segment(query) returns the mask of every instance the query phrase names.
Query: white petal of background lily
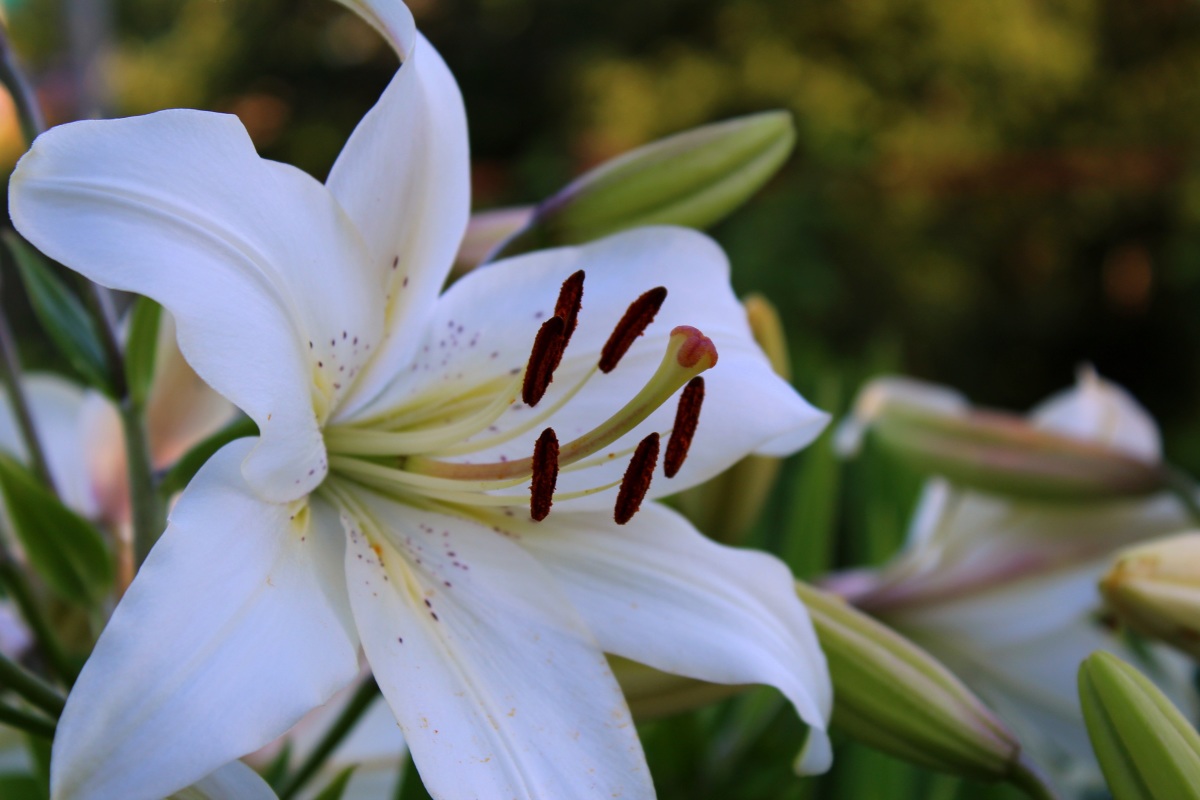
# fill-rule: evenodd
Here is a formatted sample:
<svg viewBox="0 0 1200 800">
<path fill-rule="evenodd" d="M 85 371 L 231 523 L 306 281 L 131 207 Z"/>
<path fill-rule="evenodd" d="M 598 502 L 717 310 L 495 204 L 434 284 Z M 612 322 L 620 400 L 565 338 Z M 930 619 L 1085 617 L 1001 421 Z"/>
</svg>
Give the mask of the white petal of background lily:
<svg viewBox="0 0 1200 800">
<path fill-rule="evenodd" d="M 1054 503 L 1016 500 L 960 489 L 939 477 L 927 483 L 913 518 L 906 549 L 881 570 L 865 570 L 838 577 L 830 584 L 933 653 L 998 710 L 1040 765 L 1052 773 L 1063 796 L 1075 796 L 1099 785 L 1100 774 L 1091 749 L 1078 702 L 1077 677 L 1080 661 L 1095 650 L 1107 650 L 1136 663 L 1140 656 L 1098 618 L 1102 602 L 1096 585 L 1114 550 L 1188 526 L 1188 514 L 1178 499 L 1165 494 L 1106 502 Z M 1071 436 L 1156 465 L 1162 458 L 1160 435 L 1152 417 L 1123 389 L 1084 368 L 1076 386 L 1047 399 L 1029 414 L 1030 428 Z M 967 400 L 940 386 L 883 380 L 877 386 L 903 392 L 949 414 L 966 412 Z M 1160 668 L 1155 676 L 1176 701 L 1188 706 L 1186 661 L 1162 648 L 1153 648 Z"/>
<path fill-rule="evenodd" d="M 827 421 L 774 374 L 749 333 L 720 249 L 700 233 L 668 228 L 638 230 L 582 247 L 542 252 L 481 268 L 440 294 L 469 213 L 467 137 L 462 102 L 451 74 L 401 4 L 380 2 L 350 4 L 389 38 L 403 62 L 382 98 L 356 129 L 324 186 L 294 168 L 260 159 L 235 117 L 187 110 L 53 128 L 23 158 L 12 180 L 9 207 L 18 230 L 46 253 L 105 286 L 147 294 L 175 314 L 181 350 L 199 375 L 258 422 L 260 437 L 232 442 L 211 459 L 180 498 L 167 528 L 115 613 L 68 700 L 53 751 L 54 798 L 160 798 L 274 739 L 355 677 L 360 643 L 433 797 L 653 797 L 653 788 L 629 712 L 603 655 L 607 651 L 707 681 L 777 685 L 814 730 L 807 768 L 824 768 L 831 693 L 824 660 L 785 566 L 766 555 L 718 547 L 650 498 L 701 482 L 752 451 L 787 454 L 809 442 Z M 721 360 L 707 387 L 695 377 Z"/>
</svg>

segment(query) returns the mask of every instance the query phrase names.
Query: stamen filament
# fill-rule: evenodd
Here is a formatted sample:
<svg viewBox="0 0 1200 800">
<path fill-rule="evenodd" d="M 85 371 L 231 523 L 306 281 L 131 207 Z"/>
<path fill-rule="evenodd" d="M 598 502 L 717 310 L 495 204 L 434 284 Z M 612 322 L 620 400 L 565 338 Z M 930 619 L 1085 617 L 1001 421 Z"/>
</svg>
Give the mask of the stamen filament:
<svg viewBox="0 0 1200 800">
<path fill-rule="evenodd" d="M 464 442 L 427 453 L 439 457 L 465 454 L 490 449 L 513 439 L 542 424 L 568 403 L 598 371 L 598 367 L 593 367 L 576 384 L 553 403 L 519 425 L 490 437 Z"/>
<path fill-rule="evenodd" d="M 440 427 L 415 431 L 384 431 L 346 427 L 332 427 L 327 430 L 325 436 L 326 447 L 332 453 L 360 455 L 395 455 L 399 453 L 411 454 L 433 452 L 448 445 L 462 442 L 493 424 L 517 400 L 517 389 L 521 380 L 512 381 L 506 391 L 499 394 L 487 405 L 478 411 L 453 423 Z"/>
<path fill-rule="evenodd" d="M 716 351 L 711 341 L 696 329 L 681 326 L 673 331 L 667 350 L 658 369 L 641 391 L 621 409 L 594 429 L 560 448 L 559 465 L 567 465 L 597 453 L 631 431 L 671 398 L 689 380 L 716 363 Z M 401 464 L 405 470 L 448 478 L 465 479 L 498 479 L 532 474 L 532 461 L 528 458 L 510 461 L 473 464 L 443 461 L 419 455 L 407 459 Z"/>
<path fill-rule="evenodd" d="M 518 477 L 490 480 L 463 480 L 410 472 L 348 456 L 330 454 L 329 459 L 329 467 L 340 474 L 360 479 L 369 479 L 376 485 L 384 485 L 390 488 L 394 487 L 429 490 L 475 491 L 479 492 L 516 487 L 528 481 L 529 473 Z"/>
</svg>

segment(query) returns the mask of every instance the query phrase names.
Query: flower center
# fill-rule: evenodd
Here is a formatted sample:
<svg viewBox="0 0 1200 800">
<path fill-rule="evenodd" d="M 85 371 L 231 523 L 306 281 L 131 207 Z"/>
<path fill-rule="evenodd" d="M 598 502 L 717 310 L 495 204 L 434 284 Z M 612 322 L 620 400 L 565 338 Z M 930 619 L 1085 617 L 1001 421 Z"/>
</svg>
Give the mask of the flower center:
<svg viewBox="0 0 1200 800">
<path fill-rule="evenodd" d="M 599 373 L 612 373 L 632 345 L 649 326 L 668 295 L 663 286 L 646 291 L 631 304 L 606 341 L 598 362 L 555 400 L 512 427 L 500 431 L 495 424 L 519 400 L 532 409 L 541 404 L 568 347 L 581 308 L 584 274 L 581 270 L 563 282 L 554 313 L 537 331 L 524 374 L 494 381 L 449 401 L 430 404 L 435 407 L 408 409 L 370 427 L 334 426 L 324 432 L 333 472 L 379 489 L 451 503 L 481 506 L 529 505 L 531 518 L 542 521 L 555 501 L 590 495 L 620 485 L 613 518 L 622 525 L 635 515 L 649 488 L 658 463 L 660 432 L 650 433 L 634 449 L 600 453 L 633 430 L 683 388 L 666 448 L 663 473 L 669 478 L 677 474 L 684 461 L 697 426 L 704 394 L 703 372 L 717 364 L 717 351 L 711 340 L 694 327 L 680 326 L 671 331 L 661 364 L 637 394 L 599 425 L 561 445 L 553 427 L 545 427 L 536 439 L 530 457 L 477 462 L 454 459 L 488 451 L 539 428 L 563 408 Z M 633 453 L 622 479 L 568 492 L 555 491 L 559 473 L 603 465 Z M 507 491 L 529 482 L 529 497 Z"/>
</svg>

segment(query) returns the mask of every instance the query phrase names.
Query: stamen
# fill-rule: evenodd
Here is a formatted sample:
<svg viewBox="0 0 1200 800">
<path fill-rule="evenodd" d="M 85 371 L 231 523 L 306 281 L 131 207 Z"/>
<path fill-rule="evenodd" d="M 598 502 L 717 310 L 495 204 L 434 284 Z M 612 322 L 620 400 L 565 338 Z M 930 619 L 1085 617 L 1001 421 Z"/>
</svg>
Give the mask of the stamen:
<svg viewBox="0 0 1200 800">
<path fill-rule="evenodd" d="M 531 407 L 536 405 L 542 398 L 552 380 L 554 371 L 560 361 L 566 345 L 566 338 L 564 334 L 566 322 L 562 317 L 555 315 L 546 320 L 540 328 L 534 342 L 525 374 L 522 390 L 522 398 L 525 404 Z"/>
<path fill-rule="evenodd" d="M 606 374 L 612 371 L 637 338 L 643 333 L 653 320 L 665 300 L 667 293 L 666 288 L 660 286 L 645 292 L 631 304 L 610 335 L 602 350 L 599 367 Z"/>
<path fill-rule="evenodd" d="M 681 394 L 671 435 L 669 439 L 664 458 L 664 472 L 667 478 L 673 478 L 678 472 L 687 456 L 697 425 L 705 392 L 704 377 L 696 376 L 688 383 Z"/>
<path fill-rule="evenodd" d="M 680 326 L 673 330 L 659 368 L 640 392 L 623 407 L 598 426 L 561 446 L 559 456 L 560 465 L 566 466 L 596 454 L 630 432 L 672 397 L 692 379 L 713 366 L 718 358 L 714 343 L 696 329 L 688 326 Z M 532 464 L 529 458 L 487 463 L 450 462 L 419 455 L 404 458 L 399 466 L 408 471 L 448 478 L 471 480 L 493 480 L 532 474 Z"/>
<path fill-rule="evenodd" d="M 628 466 L 621 483 L 614 510 L 614 518 L 617 524 L 624 525 L 636 514 L 650 486 L 659 455 L 659 433 L 650 433 L 638 446 Z"/>
<path fill-rule="evenodd" d="M 564 334 L 564 348 L 569 341 L 576 327 L 578 314 L 581 308 L 582 293 L 585 274 L 583 270 L 579 270 L 566 279 L 562 285 L 555 309 L 555 315 L 563 318 L 565 323 Z"/>
<path fill-rule="evenodd" d="M 532 473 L 530 515 L 536 521 L 541 521 L 549 514 L 558 474 L 558 464 L 559 444 L 555 433 L 552 428 L 546 428 L 539 437 L 535 445 L 532 460 Z"/>
</svg>

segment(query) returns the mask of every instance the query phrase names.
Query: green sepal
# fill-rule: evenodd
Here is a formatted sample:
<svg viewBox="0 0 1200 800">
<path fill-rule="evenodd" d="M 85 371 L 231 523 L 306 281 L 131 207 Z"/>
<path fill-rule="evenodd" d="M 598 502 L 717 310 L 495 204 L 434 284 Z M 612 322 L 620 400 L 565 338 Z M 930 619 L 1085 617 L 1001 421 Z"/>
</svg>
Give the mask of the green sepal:
<svg viewBox="0 0 1200 800">
<path fill-rule="evenodd" d="M 54 272 L 49 262 L 13 231 L 5 231 L 1 238 L 20 276 L 32 308 L 40 323 L 56 347 L 85 382 L 110 396 L 115 393 L 98 333 L 90 316 L 78 298 Z"/>
<path fill-rule="evenodd" d="M 923 767 L 980 781 L 1005 781 L 1021 787 L 1032 797 L 1050 798 L 1054 795 L 1024 761 L 1019 743 L 1010 731 L 952 674 L 933 657 L 891 629 L 855 609 L 836 596 L 797 581 L 796 591 L 810 613 L 816 633 L 829 665 L 836 700 L 831 724 L 857 741 Z"/>
<path fill-rule="evenodd" d="M 158 335 L 162 311 L 162 306 L 150 299 L 141 295 L 134 303 L 130 317 L 130 324 L 125 352 L 125 371 L 126 381 L 131 400 L 140 407 L 144 403 L 152 385 L 156 363 L 158 344 Z"/>
<path fill-rule="evenodd" d="M 699 127 L 646 145 L 609 161 L 588 172 L 539 205 L 527 226 L 502 245 L 491 259 L 511 256 L 547 247 L 586 243 L 635 226 L 667 224 L 704 229 L 726 217 L 753 195 L 779 170 L 794 148 L 795 132 L 791 116 L 787 111 L 770 111 Z"/>
<path fill-rule="evenodd" d="M 1084 661 L 1079 671 L 1078 682 L 1082 710 L 1091 742 L 1106 780 L 1115 800 L 1195 800 L 1200 797 L 1200 735 L 1154 684 L 1135 669 L 1109 653 L 1096 651 Z"/>
<path fill-rule="evenodd" d="M 108 549 L 100 533 L 87 521 L 66 506 L 20 463 L 7 454 L 0 453 L 0 487 L 11 524 L 32 567 L 56 593 L 66 600 L 83 605 L 93 605 L 103 597 L 113 583 L 113 567 Z"/>
</svg>

